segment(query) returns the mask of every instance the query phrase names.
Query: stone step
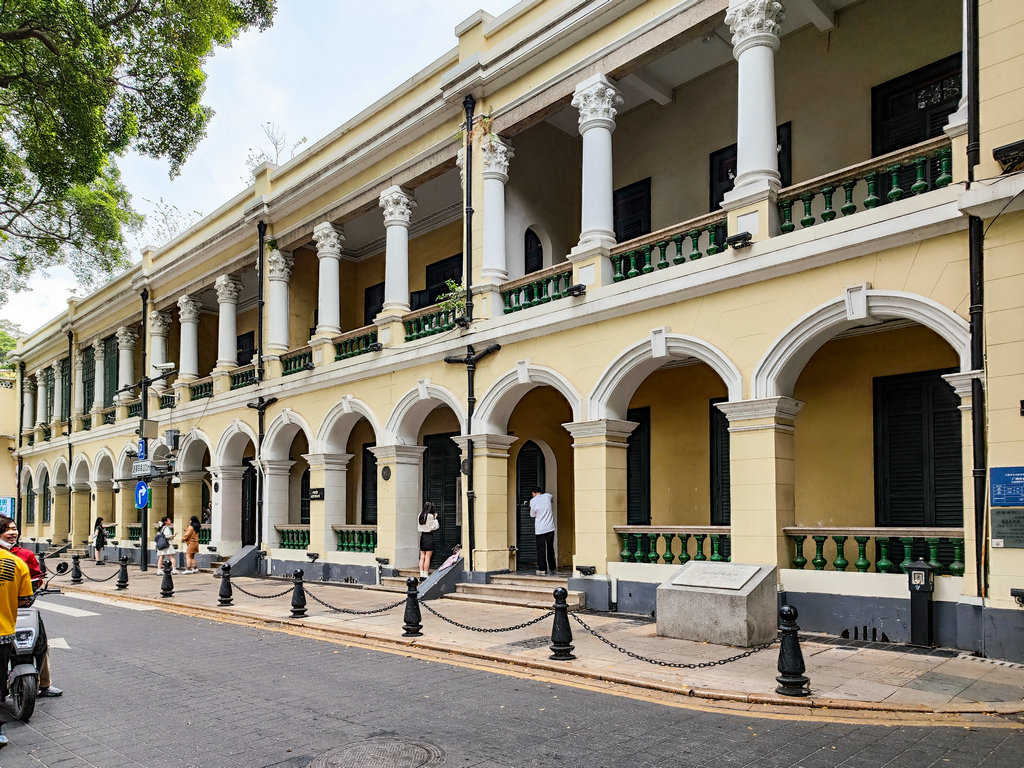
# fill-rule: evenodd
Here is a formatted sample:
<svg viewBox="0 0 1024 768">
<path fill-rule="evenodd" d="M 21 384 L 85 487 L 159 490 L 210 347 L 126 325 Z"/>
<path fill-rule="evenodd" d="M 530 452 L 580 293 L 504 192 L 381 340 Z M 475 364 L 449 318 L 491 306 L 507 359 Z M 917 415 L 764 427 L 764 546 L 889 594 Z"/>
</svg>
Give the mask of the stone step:
<svg viewBox="0 0 1024 768">
<path fill-rule="evenodd" d="M 547 610 L 553 606 L 553 600 L 550 596 L 546 599 L 534 599 L 527 597 L 509 597 L 477 593 L 470 593 L 456 592 L 444 595 L 444 599 L 465 602 L 472 602 L 498 606 L 526 607 Z M 568 609 L 581 609 L 585 607 L 585 595 L 581 592 L 569 592 L 567 599 Z"/>
<path fill-rule="evenodd" d="M 553 597 L 552 592 L 555 586 L 564 586 L 564 581 L 560 584 L 556 582 L 549 590 L 548 585 L 540 586 L 524 586 L 512 584 L 481 584 L 461 583 L 456 586 L 456 594 L 503 599 L 509 604 L 541 604 L 549 608 L 553 603 Z M 571 608 L 579 608 L 585 605 L 585 593 L 578 591 L 568 591 L 568 603 Z"/>
<path fill-rule="evenodd" d="M 559 586 L 567 587 L 568 581 L 566 577 L 556 576 L 539 576 L 528 573 L 518 573 L 516 574 L 499 574 L 490 576 L 490 584 L 497 584 L 548 589 L 549 593 Z"/>
</svg>

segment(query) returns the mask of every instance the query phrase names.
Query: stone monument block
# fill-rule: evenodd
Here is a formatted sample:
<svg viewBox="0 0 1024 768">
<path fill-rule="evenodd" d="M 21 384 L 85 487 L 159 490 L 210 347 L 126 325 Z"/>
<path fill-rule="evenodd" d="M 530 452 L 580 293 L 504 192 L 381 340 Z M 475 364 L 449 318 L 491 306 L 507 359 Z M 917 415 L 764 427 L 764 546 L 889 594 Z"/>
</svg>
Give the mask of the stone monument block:
<svg viewBox="0 0 1024 768">
<path fill-rule="evenodd" d="M 775 567 L 723 562 L 691 561 L 682 566 L 667 580 L 658 587 L 656 593 L 657 634 L 661 636 L 720 644 L 749 647 L 770 641 L 776 636 L 777 578 Z"/>
</svg>

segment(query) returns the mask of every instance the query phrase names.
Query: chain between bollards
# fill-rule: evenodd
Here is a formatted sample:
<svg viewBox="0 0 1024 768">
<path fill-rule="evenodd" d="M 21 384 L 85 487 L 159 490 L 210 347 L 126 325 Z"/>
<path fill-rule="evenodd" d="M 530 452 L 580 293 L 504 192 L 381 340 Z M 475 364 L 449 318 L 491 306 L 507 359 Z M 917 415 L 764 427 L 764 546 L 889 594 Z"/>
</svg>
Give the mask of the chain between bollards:
<svg viewBox="0 0 1024 768">
<path fill-rule="evenodd" d="M 798 636 L 799 627 L 796 622 L 798 611 L 792 606 L 785 604 L 778 609 L 780 644 L 778 663 L 779 674 L 776 678 L 779 685 L 776 689 L 777 693 L 789 696 L 806 696 L 810 694 L 809 679 L 804 673 L 805 667 Z"/>
<path fill-rule="evenodd" d="M 70 583 L 75 585 L 83 583 L 83 576 L 80 564 L 80 555 L 73 553 L 72 558 L 71 579 Z"/>
<path fill-rule="evenodd" d="M 567 601 L 568 591 L 562 587 L 558 587 L 553 591 L 554 601 L 553 611 L 554 615 L 551 634 L 551 643 L 550 647 L 552 654 L 549 658 L 553 660 L 572 660 L 576 658 L 573 654 L 572 634 L 569 622 Z"/>
<path fill-rule="evenodd" d="M 172 576 L 172 565 L 169 560 L 164 562 L 163 567 L 163 573 L 160 590 L 161 598 L 169 598 L 173 596 L 174 592 L 174 586 Z"/>
<path fill-rule="evenodd" d="M 115 586 L 117 590 L 124 590 L 128 588 L 128 565 L 129 559 L 128 555 L 122 555 L 120 559 L 120 571 Z"/>
<path fill-rule="evenodd" d="M 218 604 L 225 607 L 233 605 L 233 594 L 230 575 L 231 569 L 231 565 L 225 564 L 221 566 L 221 582 L 218 595 Z"/>
<path fill-rule="evenodd" d="M 296 569 L 293 573 L 293 588 L 291 602 L 291 618 L 302 618 L 306 616 L 307 610 L 307 605 L 303 582 L 304 571 L 300 569 Z"/>
<path fill-rule="evenodd" d="M 421 615 L 418 596 L 418 588 L 419 584 L 418 579 L 411 577 L 406 580 L 407 587 L 406 604 L 404 614 L 403 637 L 417 637 L 422 636 L 422 626 Z"/>
</svg>

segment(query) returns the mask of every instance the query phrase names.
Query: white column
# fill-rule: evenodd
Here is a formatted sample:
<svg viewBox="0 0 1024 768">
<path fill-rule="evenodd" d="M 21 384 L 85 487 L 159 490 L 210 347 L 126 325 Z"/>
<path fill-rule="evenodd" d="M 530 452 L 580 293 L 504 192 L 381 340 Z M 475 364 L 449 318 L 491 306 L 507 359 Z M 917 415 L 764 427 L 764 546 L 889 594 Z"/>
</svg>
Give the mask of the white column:
<svg viewBox="0 0 1024 768">
<path fill-rule="evenodd" d="M 777 0 L 730 0 L 725 20 L 732 30 L 733 53 L 738 63 L 737 174 L 733 190 L 725 195 L 724 207 L 736 207 L 749 203 L 752 199 L 778 190 L 780 186 L 778 158 L 775 98 L 774 53 L 779 47 L 779 36 L 784 13 L 782 3 Z"/>
<path fill-rule="evenodd" d="M 43 426 L 46 422 L 46 398 L 45 369 L 41 368 L 36 371 L 36 418 L 35 423 Z"/>
<path fill-rule="evenodd" d="M 102 339 L 98 338 L 93 342 L 94 358 L 94 397 L 92 407 L 94 411 L 101 411 L 104 406 L 104 347 Z"/>
<path fill-rule="evenodd" d="M 238 466 L 208 467 L 214 479 L 214 491 L 212 496 L 211 525 L 211 543 L 219 548 L 220 552 L 228 554 L 241 546 L 241 512 L 242 478 L 246 467 Z"/>
<path fill-rule="evenodd" d="M 505 233 L 505 186 L 508 181 L 509 162 L 514 155 L 512 147 L 504 143 L 496 136 L 492 134 L 484 139 L 481 145 L 483 189 L 483 265 L 481 271 L 481 276 L 484 282 L 501 282 L 508 279 Z"/>
<path fill-rule="evenodd" d="M 336 336 L 341 332 L 340 311 L 340 262 L 342 243 L 345 239 L 342 227 L 326 222 L 321 222 L 314 227 L 313 236 L 316 243 L 319 266 L 318 277 L 318 302 L 317 325 L 315 331 L 316 336 Z"/>
<path fill-rule="evenodd" d="M 27 431 L 32 429 L 35 423 L 34 417 L 35 413 L 36 393 L 36 387 L 31 384 L 27 377 L 24 380 L 23 405 L 22 428 Z"/>
<path fill-rule="evenodd" d="M 148 320 L 150 369 L 148 375 L 152 377 L 160 376 L 161 372 L 157 366 L 167 362 L 167 339 L 171 322 L 170 314 L 153 310 L 150 314 Z M 153 385 L 159 389 L 166 388 L 166 381 L 162 380 Z"/>
<path fill-rule="evenodd" d="M 968 71 L 967 51 L 968 47 L 967 30 L 967 18 L 969 11 L 969 5 L 968 0 L 962 0 L 962 43 L 961 66 L 961 96 L 956 110 L 950 114 L 947 124 L 944 128 L 944 132 L 952 139 L 967 132 L 968 93 L 967 95 Z"/>
<path fill-rule="evenodd" d="M 409 243 L 409 228 L 412 212 L 417 204 L 412 193 L 394 184 L 382 192 L 378 201 L 383 214 L 386 231 L 386 264 L 384 301 L 382 315 L 400 315 L 409 311 L 409 270 L 408 265 Z"/>
<path fill-rule="evenodd" d="M 84 401 L 83 365 L 82 350 L 78 349 L 73 361 L 73 382 L 72 387 L 73 391 L 72 416 L 77 416 L 84 412 L 86 405 Z"/>
<path fill-rule="evenodd" d="M 53 410 L 51 418 L 51 422 L 60 422 L 63 406 L 63 380 L 61 362 L 57 361 L 51 365 L 54 373 L 53 378 L 54 395 L 53 393 Z M 58 436 L 55 433 L 54 437 Z"/>
<path fill-rule="evenodd" d="M 263 490 L 264 508 L 263 523 L 264 527 L 263 540 L 268 547 L 279 547 L 279 541 L 276 526 L 289 524 L 290 498 L 289 489 L 290 471 L 295 462 L 290 460 L 262 460 L 264 486 Z"/>
<path fill-rule="evenodd" d="M 612 138 L 618 106 L 622 103 L 622 97 L 610 81 L 603 74 L 595 74 L 576 86 L 571 104 L 579 111 L 578 127 L 582 138 L 582 210 L 579 248 L 610 247 L 614 244 Z"/>
<path fill-rule="evenodd" d="M 318 552 L 333 551 L 336 546 L 333 525 L 346 525 L 347 483 L 347 466 L 353 454 L 307 454 L 303 455 L 310 468 L 312 486 L 322 481 L 324 490 L 324 497 L 321 511 L 311 502 L 310 517 L 310 550 Z"/>
<path fill-rule="evenodd" d="M 219 309 L 218 328 L 218 354 L 216 364 L 217 369 L 231 369 L 238 366 L 237 355 L 237 306 L 242 287 L 242 283 L 236 278 L 230 275 L 220 275 L 215 282 Z"/>
<path fill-rule="evenodd" d="M 135 377 L 133 368 L 135 345 L 139 336 L 130 328 L 123 326 L 117 329 L 116 335 L 118 346 L 118 391 L 135 384 Z M 129 397 L 129 392 L 123 392 L 118 399 L 125 399 Z"/>
<path fill-rule="evenodd" d="M 267 258 L 267 269 L 269 284 L 269 317 L 266 346 L 268 353 L 281 353 L 288 350 L 290 343 L 290 305 L 289 282 L 294 262 L 293 255 L 274 249 Z"/>
<path fill-rule="evenodd" d="M 199 303 L 186 294 L 178 299 L 177 304 L 179 309 L 180 331 L 178 371 L 178 380 L 186 380 L 198 377 L 198 326 L 201 307 Z"/>
</svg>

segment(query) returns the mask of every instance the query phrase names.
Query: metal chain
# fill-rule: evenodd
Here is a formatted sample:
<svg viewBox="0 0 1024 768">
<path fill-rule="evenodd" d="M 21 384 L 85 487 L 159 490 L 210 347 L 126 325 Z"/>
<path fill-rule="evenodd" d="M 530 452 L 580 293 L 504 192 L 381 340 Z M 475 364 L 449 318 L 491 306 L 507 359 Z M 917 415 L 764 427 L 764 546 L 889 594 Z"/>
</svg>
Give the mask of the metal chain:
<svg viewBox="0 0 1024 768">
<path fill-rule="evenodd" d="M 251 592 L 233 582 L 231 584 L 232 588 L 237 590 L 248 596 L 259 599 L 274 599 L 285 595 L 293 590 L 293 586 L 290 586 L 281 592 L 269 595 L 262 595 Z"/>
<path fill-rule="evenodd" d="M 372 615 L 386 612 L 406 602 L 405 597 L 395 602 L 379 608 L 366 610 L 362 610 L 342 608 L 333 605 L 321 599 L 311 592 L 306 589 L 305 594 L 314 601 L 324 607 L 335 612 L 354 615 Z"/>
<path fill-rule="evenodd" d="M 108 581 L 118 575 L 120 571 L 120 566 L 116 566 L 115 572 L 105 578 L 101 579 L 97 579 L 90 576 L 83 570 L 81 574 L 84 578 L 90 581 L 100 583 Z"/>
<path fill-rule="evenodd" d="M 722 665 L 748 657 L 775 644 L 774 640 L 751 648 L 744 652 L 731 657 L 717 660 L 693 663 L 677 662 L 672 662 L 646 657 L 628 650 L 620 646 L 603 636 L 587 624 L 578 614 L 572 612 L 568 614 L 589 633 L 613 649 L 634 659 L 663 667 L 686 669 L 700 669 Z"/>
<path fill-rule="evenodd" d="M 434 609 L 426 601 L 421 601 L 420 605 L 432 614 L 446 622 L 464 630 L 483 633 L 501 633 L 526 628 L 552 616 L 555 612 L 551 610 L 540 616 L 520 624 L 504 627 L 495 627 L 491 628 L 479 627 L 463 624 L 441 614 Z"/>
</svg>

